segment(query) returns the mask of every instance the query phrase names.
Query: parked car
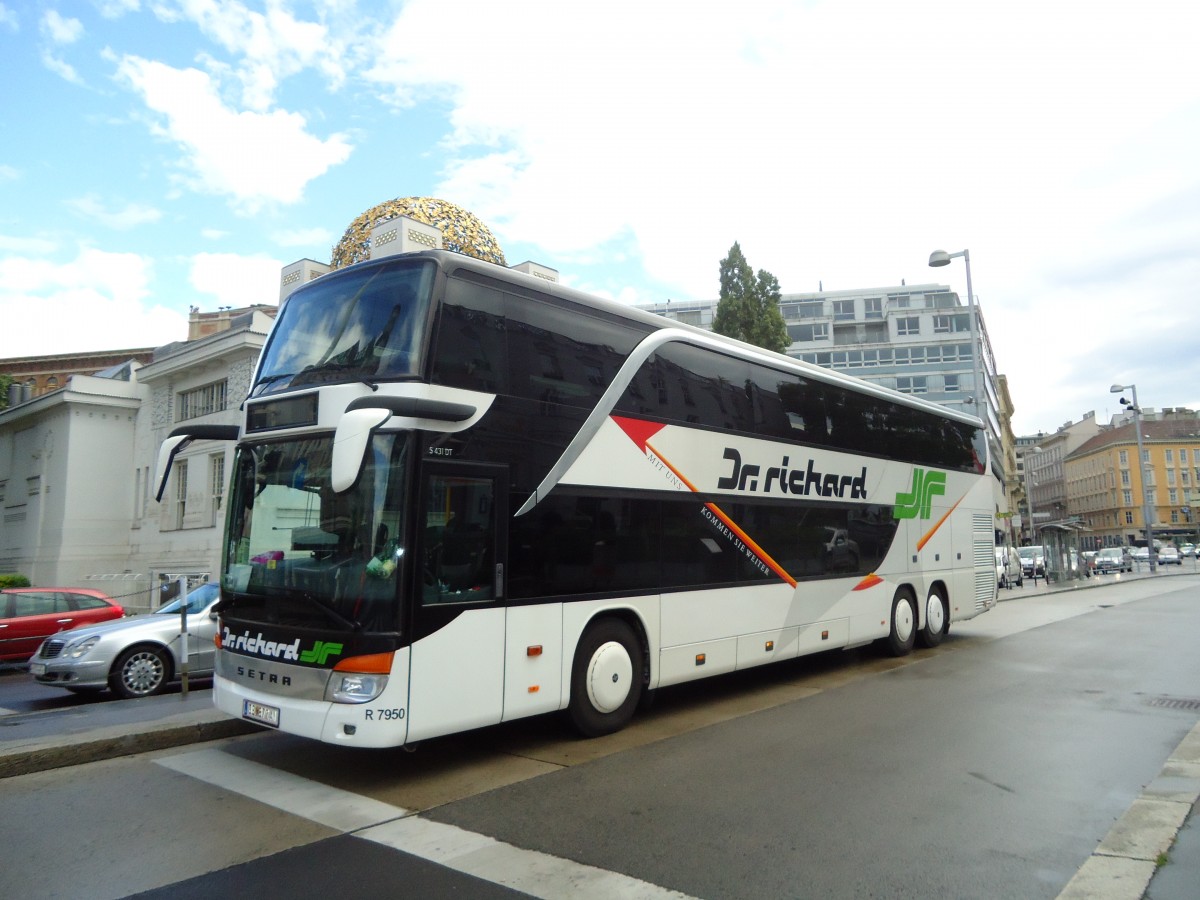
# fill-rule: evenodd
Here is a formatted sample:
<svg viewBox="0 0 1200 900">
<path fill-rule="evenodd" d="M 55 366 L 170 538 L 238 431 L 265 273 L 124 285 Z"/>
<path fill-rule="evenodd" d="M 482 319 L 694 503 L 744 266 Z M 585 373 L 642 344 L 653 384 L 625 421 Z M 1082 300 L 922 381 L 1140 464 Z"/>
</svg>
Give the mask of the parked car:
<svg viewBox="0 0 1200 900">
<path fill-rule="evenodd" d="M 1183 557 L 1194 557 L 1196 552 L 1195 544 L 1188 542 L 1190 543 L 1185 543 L 1180 546 L 1180 552 Z"/>
<path fill-rule="evenodd" d="M 8 588 L 0 592 L 0 660 L 28 660 L 37 650 L 39 645 L 49 636 L 82 625 L 89 625 L 123 617 L 126 613 L 123 607 L 106 594 L 96 590 L 77 588 L 40 587 L 36 588 Z"/>
<path fill-rule="evenodd" d="M 1095 571 L 1099 574 L 1132 572 L 1133 566 L 1132 561 L 1123 547 L 1109 547 L 1099 550 L 1095 559 Z"/>
<path fill-rule="evenodd" d="M 1006 546 L 997 546 L 995 550 L 995 556 L 998 586 L 1004 589 L 1013 585 L 1022 586 L 1023 582 L 1023 571 L 1020 556 L 1014 548 Z"/>
<path fill-rule="evenodd" d="M 1040 545 L 1020 547 L 1018 553 L 1020 557 L 1024 577 L 1041 577 L 1045 575 L 1044 548 Z"/>
<path fill-rule="evenodd" d="M 159 693 L 180 676 L 180 638 L 182 597 L 151 613 L 75 630 L 68 634 L 56 635 L 43 642 L 30 662 L 30 672 L 38 683 L 81 693 L 101 691 L 108 688 L 123 698 L 131 699 Z M 188 662 L 189 676 L 208 677 L 214 672 L 216 615 L 213 609 L 220 596 L 217 583 L 205 583 L 187 594 Z"/>
<path fill-rule="evenodd" d="M 1159 565 L 1182 565 L 1182 557 L 1178 549 L 1173 546 L 1163 546 L 1158 550 L 1157 557 L 1157 561 Z"/>
<path fill-rule="evenodd" d="M 1143 563 L 1148 564 L 1149 560 L 1149 551 L 1147 547 L 1142 546 L 1131 548 L 1130 555 L 1132 562 L 1140 566 Z"/>
</svg>

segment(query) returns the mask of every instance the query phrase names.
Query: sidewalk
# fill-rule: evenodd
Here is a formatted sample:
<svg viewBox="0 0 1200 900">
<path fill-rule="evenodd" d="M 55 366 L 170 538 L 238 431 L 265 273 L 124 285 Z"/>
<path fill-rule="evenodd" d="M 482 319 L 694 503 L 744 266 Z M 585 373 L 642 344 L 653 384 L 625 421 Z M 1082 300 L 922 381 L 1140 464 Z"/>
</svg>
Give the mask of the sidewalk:
<svg viewBox="0 0 1200 900">
<path fill-rule="evenodd" d="M 1167 759 L 1161 772 L 1142 792 L 1060 894 L 1058 900 L 1194 900 L 1200 897 L 1200 817 L 1194 815 L 1200 796 L 1200 722 Z M 155 697 L 130 703 L 101 703 L 78 707 L 64 726 L 62 717 L 37 714 L 9 717 L 21 720 L 21 728 L 0 728 L 0 779 L 19 775 L 261 731 L 258 726 L 231 718 L 212 707 L 209 690 Z M 1093 589 L 1133 580 L 1199 574 L 1190 563 L 1153 576 L 1147 571 L 1049 584 L 1043 579 L 1000 592 L 1000 602 L 1076 590 Z"/>
</svg>

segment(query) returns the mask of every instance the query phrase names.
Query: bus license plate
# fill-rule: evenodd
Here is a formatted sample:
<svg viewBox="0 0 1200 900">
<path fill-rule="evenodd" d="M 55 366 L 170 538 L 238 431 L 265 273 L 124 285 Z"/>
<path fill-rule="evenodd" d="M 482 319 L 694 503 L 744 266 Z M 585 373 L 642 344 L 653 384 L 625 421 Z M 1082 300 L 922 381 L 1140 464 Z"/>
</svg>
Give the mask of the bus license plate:
<svg viewBox="0 0 1200 900">
<path fill-rule="evenodd" d="M 249 720 L 275 728 L 279 728 L 280 712 L 278 708 L 258 703 L 248 700 L 243 700 L 243 717 Z"/>
</svg>

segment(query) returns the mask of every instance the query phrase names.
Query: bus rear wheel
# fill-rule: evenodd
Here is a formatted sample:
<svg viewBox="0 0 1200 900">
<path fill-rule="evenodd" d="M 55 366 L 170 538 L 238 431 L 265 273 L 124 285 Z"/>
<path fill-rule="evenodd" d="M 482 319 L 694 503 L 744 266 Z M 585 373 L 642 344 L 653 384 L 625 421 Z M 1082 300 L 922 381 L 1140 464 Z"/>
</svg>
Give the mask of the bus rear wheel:
<svg viewBox="0 0 1200 900">
<path fill-rule="evenodd" d="M 918 640 L 922 647 L 932 648 L 939 645 L 948 630 L 948 617 L 947 604 L 940 589 L 936 587 L 931 587 L 928 593 L 925 606 L 925 625 L 918 633 Z"/>
<path fill-rule="evenodd" d="M 915 645 L 918 619 L 917 614 L 916 598 L 908 587 L 898 590 L 893 600 L 889 635 L 887 639 L 887 647 L 892 656 L 900 657 L 909 654 Z"/>
<path fill-rule="evenodd" d="M 604 618 L 589 627 L 578 644 L 572 669 L 571 692 L 568 710 L 573 725 L 585 737 L 594 737 L 615 732 L 626 726 L 631 719 L 642 695 L 643 654 L 641 645 L 631 627 L 620 619 Z"/>
</svg>

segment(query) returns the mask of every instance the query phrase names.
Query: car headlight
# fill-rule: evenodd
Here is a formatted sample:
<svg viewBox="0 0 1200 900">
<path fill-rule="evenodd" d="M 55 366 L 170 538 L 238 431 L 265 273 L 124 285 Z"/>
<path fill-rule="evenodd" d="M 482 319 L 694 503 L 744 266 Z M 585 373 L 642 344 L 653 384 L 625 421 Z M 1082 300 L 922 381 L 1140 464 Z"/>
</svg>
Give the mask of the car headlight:
<svg viewBox="0 0 1200 900">
<path fill-rule="evenodd" d="M 74 642 L 68 643 L 60 655 L 61 657 L 73 659 L 77 659 L 88 653 L 100 641 L 100 636 L 94 635 Z"/>
<path fill-rule="evenodd" d="M 380 674 L 345 673 L 334 671 L 327 690 L 327 698 L 333 702 L 358 704 L 369 702 L 377 698 L 383 692 L 389 676 Z"/>
</svg>

